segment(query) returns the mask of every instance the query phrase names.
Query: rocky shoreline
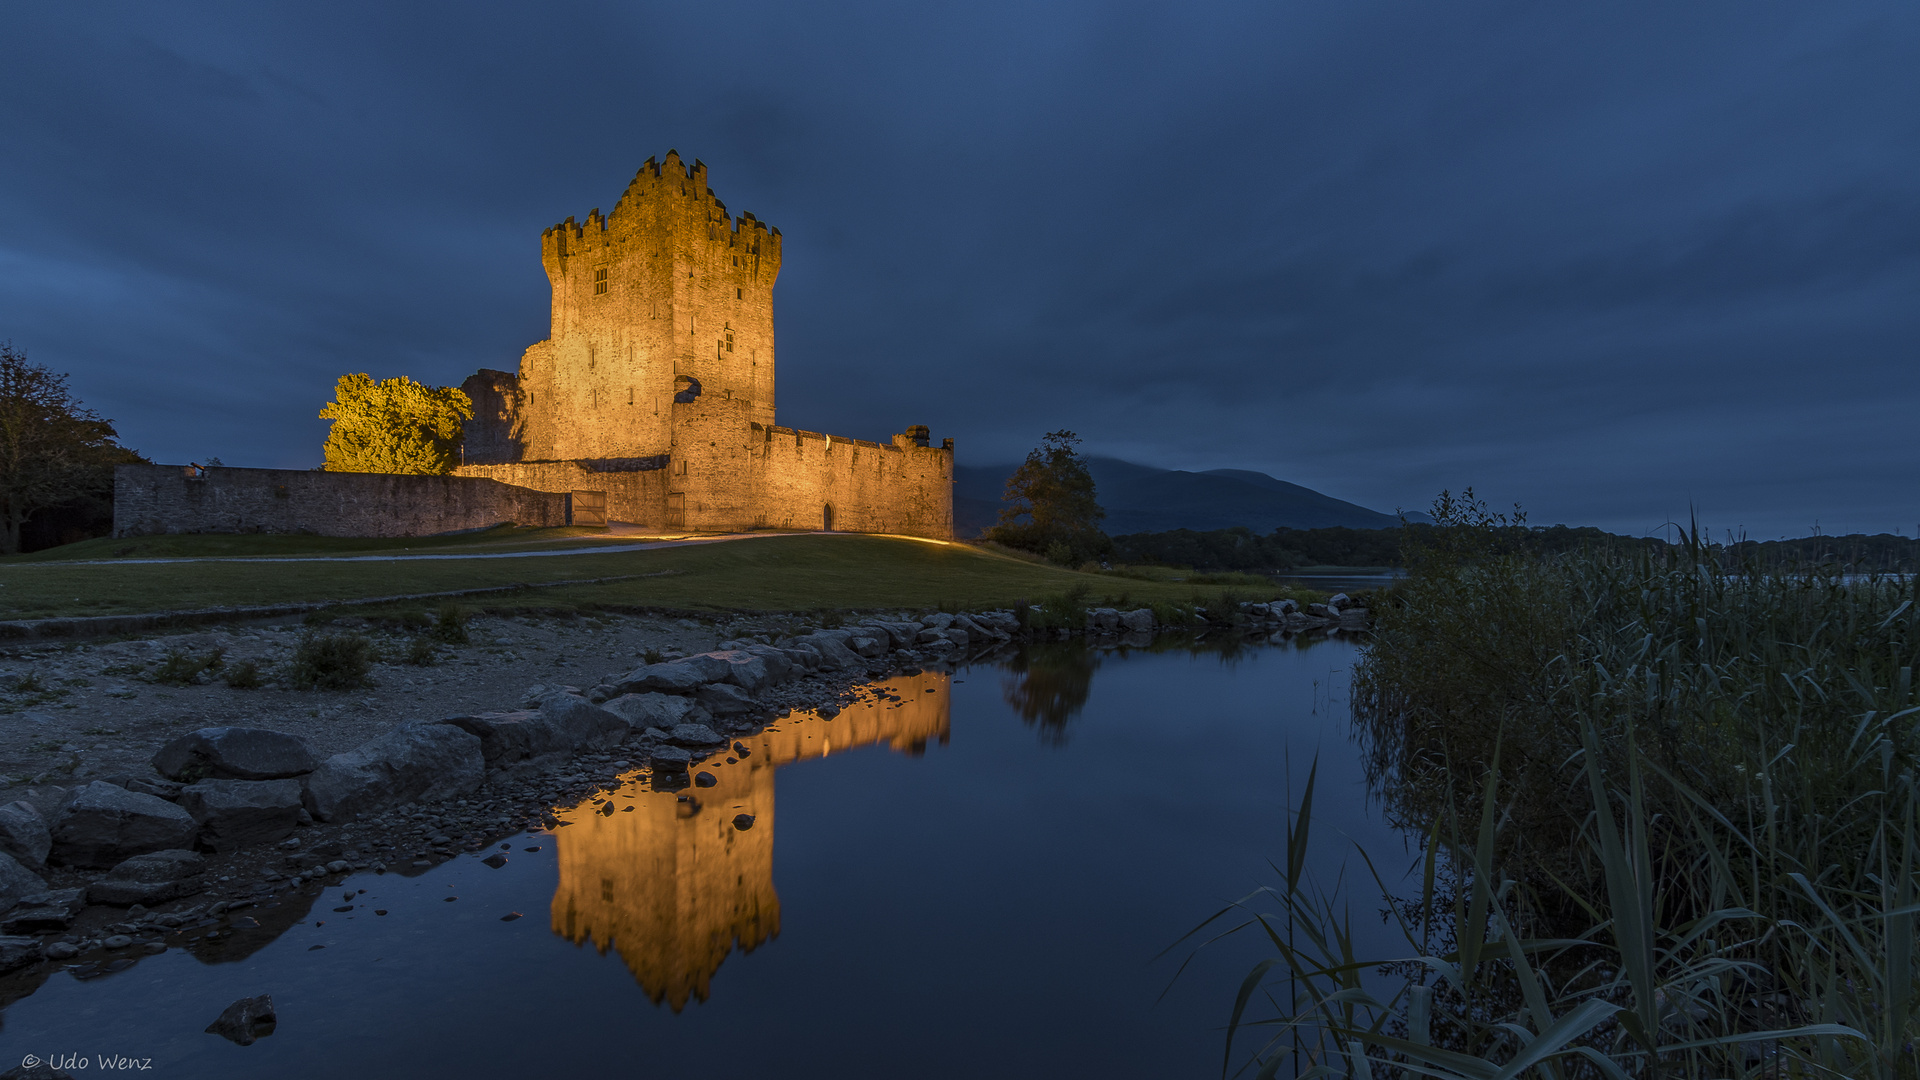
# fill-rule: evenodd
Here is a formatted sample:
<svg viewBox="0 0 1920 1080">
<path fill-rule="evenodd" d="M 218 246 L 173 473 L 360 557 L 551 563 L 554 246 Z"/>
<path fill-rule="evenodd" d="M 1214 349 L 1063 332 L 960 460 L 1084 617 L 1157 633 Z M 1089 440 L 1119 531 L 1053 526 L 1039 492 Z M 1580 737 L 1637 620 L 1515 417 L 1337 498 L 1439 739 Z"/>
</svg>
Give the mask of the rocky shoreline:
<svg viewBox="0 0 1920 1080">
<path fill-rule="evenodd" d="M 1159 627 L 1151 610 L 1087 609 L 1083 627 L 1029 630 L 1014 611 L 867 618 L 838 627 L 766 628 L 729 625 L 748 632 L 701 652 L 648 648 L 649 662 L 585 686 L 554 681 L 533 685 L 508 709 L 402 721 L 356 746 L 323 756 L 300 734 L 242 724 L 197 728 L 154 748 L 148 771 L 31 788 L 32 797 L 0 804 L 0 1004 L 22 997 L 57 969 L 85 978 L 133 965 L 139 956 L 184 946 L 209 959 L 245 955 L 309 914 L 326 892 L 356 872 L 415 874 L 524 830 L 553 828 L 553 812 L 640 775 L 657 788 L 700 787 L 702 760 L 746 751 L 739 741 L 798 709 L 833 716 L 869 682 L 922 670 L 945 670 L 1024 640 L 1078 636 L 1145 646 L 1158 631 L 1224 628 L 1259 636 L 1365 627 L 1367 614 L 1339 596 L 1303 611 L 1291 601 L 1240 605 L 1239 612 L 1197 613 L 1198 626 Z"/>
</svg>

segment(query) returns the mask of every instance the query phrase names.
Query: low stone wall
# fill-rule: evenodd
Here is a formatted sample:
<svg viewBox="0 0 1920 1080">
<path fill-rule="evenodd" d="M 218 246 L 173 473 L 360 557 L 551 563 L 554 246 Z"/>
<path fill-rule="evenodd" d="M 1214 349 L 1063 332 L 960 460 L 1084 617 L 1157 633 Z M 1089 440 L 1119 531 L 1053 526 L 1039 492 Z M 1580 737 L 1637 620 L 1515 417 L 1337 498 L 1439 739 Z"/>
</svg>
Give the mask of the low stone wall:
<svg viewBox="0 0 1920 1080">
<path fill-rule="evenodd" d="M 780 427 L 755 426 L 754 470 L 755 523 L 761 527 L 897 534 L 942 539 L 952 538 L 952 447 L 919 446 L 903 435 L 887 445 Z"/>
<path fill-rule="evenodd" d="M 666 528 L 667 461 L 663 457 L 575 461 L 540 461 L 505 464 L 462 465 L 456 469 L 456 476 L 485 478 L 520 487 L 545 492 L 604 491 L 608 521 L 654 528 Z"/>
<path fill-rule="evenodd" d="M 510 523 L 544 528 L 568 524 L 569 495 L 516 486 L 485 478 L 210 467 L 197 474 L 187 466 L 121 465 L 115 471 L 114 536 L 189 533 L 270 533 L 357 537 L 400 537 L 434 535 Z"/>
</svg>

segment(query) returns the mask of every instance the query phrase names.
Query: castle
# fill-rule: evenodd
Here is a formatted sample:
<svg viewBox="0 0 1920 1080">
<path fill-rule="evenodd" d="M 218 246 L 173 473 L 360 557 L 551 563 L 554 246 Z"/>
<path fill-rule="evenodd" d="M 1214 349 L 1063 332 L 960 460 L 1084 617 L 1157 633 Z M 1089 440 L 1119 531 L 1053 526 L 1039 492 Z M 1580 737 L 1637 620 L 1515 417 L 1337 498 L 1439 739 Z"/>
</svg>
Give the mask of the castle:
<svg viewBox="0 0 1920 1080">
<path fill-rule="evenodd" d="M 953 442 L 931 447 L 926 426 L 912 426 L 888 445 L 777 426 L 772 294 L 781 264 L 781 234 L 747 212 L 733 218 L 708 186 L 704 163 L 688 166 L 671 150 L 660 163 L 649 158 L 607 216 L 594 209 L 581 224 L 570 218 L 542 234 L 542 261 L 552 288 L 550 336 L 526 349 L 516 373 L 482 369 L 462 384 L 475 406 L 458 475 L 570 495 L 574 522 L 617 521 L 655 528 L 709 532 L 767 528 L 881 532 L 947 539 L 952 533 Z"/>
</svg>

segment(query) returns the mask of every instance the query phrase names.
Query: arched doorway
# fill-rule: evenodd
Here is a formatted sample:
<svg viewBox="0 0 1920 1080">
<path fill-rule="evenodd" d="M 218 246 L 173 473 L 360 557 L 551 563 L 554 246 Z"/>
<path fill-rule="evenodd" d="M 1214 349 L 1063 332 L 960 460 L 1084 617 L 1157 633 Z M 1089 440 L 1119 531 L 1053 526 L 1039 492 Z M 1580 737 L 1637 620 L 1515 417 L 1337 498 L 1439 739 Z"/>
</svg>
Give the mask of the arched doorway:
<svg viewBox="0 0 1920 1080">
<path fill-rule="evenodd" d="M 823 531 L 833 531 L 834 527 L 834 510 L 831 504 L 829 503 L 824 505 L 823 510 Z"/>
</svg>

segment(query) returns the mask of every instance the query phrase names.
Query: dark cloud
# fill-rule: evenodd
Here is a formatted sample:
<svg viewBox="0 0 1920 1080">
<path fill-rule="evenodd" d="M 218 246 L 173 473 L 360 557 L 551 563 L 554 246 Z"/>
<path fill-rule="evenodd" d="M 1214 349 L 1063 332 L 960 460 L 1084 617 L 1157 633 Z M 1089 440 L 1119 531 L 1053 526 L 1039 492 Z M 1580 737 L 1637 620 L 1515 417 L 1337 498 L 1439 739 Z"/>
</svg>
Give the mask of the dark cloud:
<svg viewBox="0 0 1920 1080">
<path fill-rule="evenodd" d="M 313 417 L 336 375 L 352 369 L 454 382 L 476 366 L 508 366 L 545 331 L 547 295 L 536 246 L 542 227 L 614 201 L 640 162 L 671 147 L 705 160 L 722 198 L 781 227 L 789 242 L 778 299 L 783 420 L 871 438 L 925 421 L 975 461 L 1014 459 L 1043 431 L 1072 426 L 1097 450 L 1167 467 L 1253 467 L 1382 509 L 1423 505 L 1439 488 L 1472 485 L 1541 519 L 1647 530 L 1696 506 L 1715 525 L 1761 533 L 1920 527 L 1913 416 L 1920 407 L 1920 113 L 1910 103 L 1920 17 L 1910 6 L 1258 4 L 1075 4 L 334 5 L 297 10 L 241 5 L 94 5 L 82 21 L 57 8 L 8 7 L 0 127 L 13 166 L 0 173 L 0 335 L 73 375 L 76 388 L 152 455 L 287 466 L 316 462 L 323 424 Z"/>
</svg>

